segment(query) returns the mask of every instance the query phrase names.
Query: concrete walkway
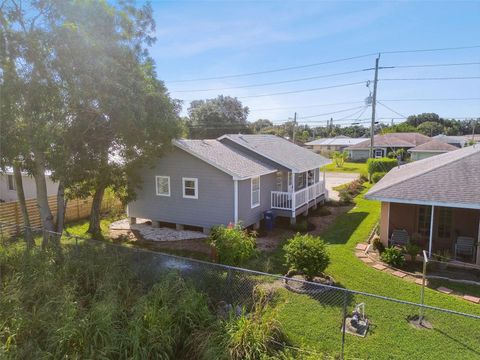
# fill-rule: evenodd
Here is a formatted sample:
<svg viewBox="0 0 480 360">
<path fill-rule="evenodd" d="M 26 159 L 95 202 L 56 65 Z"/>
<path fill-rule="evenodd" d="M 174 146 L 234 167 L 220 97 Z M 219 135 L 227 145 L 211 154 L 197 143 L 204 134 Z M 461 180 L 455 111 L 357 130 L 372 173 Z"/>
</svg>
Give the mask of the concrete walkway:
<svg viewBox="0 0 480 360">
<path fill-rule="evenodd" d="M 328 191 L 329 199 L 337 201 L 339 200 L 339 195 L 338 191 L 333 190 L 334 187 L 348 183 L 358 178 L 359 178 L 359 174 L 355 173 L 331 172 L 326 172 L 326 188 Z"/>
</svg>

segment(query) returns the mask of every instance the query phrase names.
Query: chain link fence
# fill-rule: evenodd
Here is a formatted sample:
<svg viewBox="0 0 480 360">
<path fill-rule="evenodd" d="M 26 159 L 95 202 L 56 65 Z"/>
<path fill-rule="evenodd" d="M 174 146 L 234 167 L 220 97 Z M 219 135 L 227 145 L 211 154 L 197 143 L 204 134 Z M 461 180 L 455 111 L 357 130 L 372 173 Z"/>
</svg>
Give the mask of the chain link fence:
<svg viewBox="0 0 480 360">
<path fill-rule="evenodd" d="M 250 270 L 171 255 L 133 247 L 129 247 L 105 241 L 99 241 L 65 234 L 61 235 L 35 228 L 28 229 L 37 239 L 45 237 L 75 249 L 85 245 L 103 247 L 126 260 L 147 286 L 152 285 L 161 277 L 168 273 L 175 272 L 206 294 L 214 307 L 223 304 L 234 310 L 240 308 L 249 311 L 253 305 L 255 291 L 260 288 L 269 294 L 282 329 L 288 337 L 288 342 L 279 345 L 297 350 L 299 358 L 370 359 L 480 359 L 480 304 L 478 310 L 478 315 L 400 300 L 363 292 Z M 2 228 L 10 225 L 0 223 L 1 243 L 14 240 L 3 235 Z M 20 233 L 26 230 L 18 228 Z"/>
</svg>

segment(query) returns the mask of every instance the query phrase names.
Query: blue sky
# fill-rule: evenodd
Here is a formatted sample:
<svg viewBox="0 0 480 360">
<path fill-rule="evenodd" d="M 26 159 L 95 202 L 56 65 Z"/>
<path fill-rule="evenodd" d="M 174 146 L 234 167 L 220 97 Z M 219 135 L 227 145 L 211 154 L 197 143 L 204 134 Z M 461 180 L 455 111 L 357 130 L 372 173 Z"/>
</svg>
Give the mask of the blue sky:
<svg viewBox="0 0 480 360">
<path fill-rule="evenodd" d="M 149 51 L 157 64 L 159 77 L 164 80 L 172 96 L 184 100 L 184 114 L 190 100 L 216 97 L 220 94 L 236 96 L 251 109 L 249 120 L 267 118 L 277 123 L 287 120 L 296 110 L 301 123 L 321 125 L 331 117 L 340 124 L 347 124 L 353 119 L 366 120 L 370 115 L 370 108 L 362 112 L 363 100 L 370 94 L 365 82 L 373 77 L 373 72 L 369 71 L 274 85 L 223 90 L 180 92 L 187 90 L 214 89 L 253 85 L 360 70 L 373 67 L 375 59 L 373 55 L 352 60 L 260 75 L 189 82 L 176 81 L 255 72 L 321 62 L 383 51 L 438 48 L 480 45 L 480 1 L 467 2 L 453 1 L 449 2 L 281 1 L 153 1 L 157 41 Z M 480 117 L 480 100 L 456 101 L 386 101 L 412 99 L 480 98 L 480 79 L 469 80 L 427 81 L 380 81 L 378 87 L 378 100 L 385 100 L 384 104 L 403 115 L 425 112 L 436 112 L 445 117 Z M 380 66 L 388 66 L 480 62 L 480 48 L 453 51 L 381 54 Z M 458 77 L 480 76 L 480 64 L 464 66 L 383 69 L 378 78 Z M 332 86 L 360 81 L 357 85 L 291 94 L 256 97 L 252 96 Z M 379 104 L 378 117 L 387 119 L 401 116 Z"/>
</svg>

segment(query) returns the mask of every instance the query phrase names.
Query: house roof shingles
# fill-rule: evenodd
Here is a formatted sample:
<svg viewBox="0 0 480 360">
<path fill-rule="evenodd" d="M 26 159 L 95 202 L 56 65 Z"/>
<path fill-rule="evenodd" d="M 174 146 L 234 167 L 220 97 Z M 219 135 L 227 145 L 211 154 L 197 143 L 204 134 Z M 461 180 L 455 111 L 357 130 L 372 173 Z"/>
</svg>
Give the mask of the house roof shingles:
<svg viewBox="0 0 480 360">
<path fill-rule="evenodd" d="M 393 169 L 367 192 L 365 197 L 369 199 L 393 202 L 434 205 L 480 209 L 480 145 L 463 148 L 411 163 Z"/>
<path fill-rule="evenodd" d="M 428 142 L 422 144 L 408 150 L 410 152 L 446 152 L 451 151 L 458 150 L 458 147 L 454 146 L 442 141 L 434 139 L 433 139 Z"/>
<path fill-rule="evenodd" d="M 182 139 L 173 141 L 174 145 L 227 173 L 238 179 L 246 179 L 255 176 L 259 176 L 277 171 L 276 169 L 232 147 L 230 147 L 215 139 L 209 140 L 190 140 Z"/>
<path fill-rule="evenodd" d="M 302 172 L 323 166 L 330 163 L 332 161 L 309 150 L 296 145 L 287 140 L 274 135 L 248 135 L 236 134 L 234 135 L 225 135 L 219 138 L 219 140 L 226 138 L 237 144 L 253 151 L 264 157 L 290 169 L 294 172 Z"/>
<path fill-rule="evenodd" d="M 431 138 L 422 134 L 416 133 L 389 133 L 381 135 L 374 135 L 374 148 L 381 147 L 410 148 L 426 143 L 431 140 Z M 370 139 L 369 139 L 354 145 L 348 147 L 346 150 L 364 150 L 369 149 L 370 145 Z"/>
<path fill-rule="evenodd" d="M 318 145 L 327 146 L 348 146 L 357 144 L 361 142 L 365 141 L 365 138 L 358 138 L 340 137 L 337 137 L 333 138 L 324 138 L 315 140 L 305 143 L 305 145 L 310 146 L 320 146 Z"/>
</svg>

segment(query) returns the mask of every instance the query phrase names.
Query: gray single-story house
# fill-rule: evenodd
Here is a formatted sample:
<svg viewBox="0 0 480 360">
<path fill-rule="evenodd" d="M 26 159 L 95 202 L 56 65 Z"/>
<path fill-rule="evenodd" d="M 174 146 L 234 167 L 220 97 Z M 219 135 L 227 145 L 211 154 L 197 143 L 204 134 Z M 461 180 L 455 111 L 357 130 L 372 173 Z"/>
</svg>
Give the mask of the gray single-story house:
<svg viewBox="0 0 480 360">
<path fill-rule="evenodd" d="M 154 226 L 159 226 L 161 222 L 174 223 L 180 230 L 186 225 L 202 228 L 206 231 L 217 224 L 241 223 L 245 227 L 253 225 L 257 227 L 264 216 L 265 211 L 271 210 L 278 216 L 287 216 L 294 222 L 297 215 L 304 213 L 324 200 L 326 195 L 324 178 L 319 169 L 331 161 L 282 138 L 272 135 L 225 135 L 217 139 L 201 140 L 173 140 L 173 150 L 159 158 L 153 167 L 145 168 L 142 173 L 143 187 L 137 191 L 137 198 L 128 205 L 127 212 L 133 223 L 136 218 L 151 219 Z"/>
<path fill-rule="evenodd" d="M 464 148 L 467 143 L 467 139 L 463 136 L 452 136 L 441 134 L 440 134 L 433 137 L 431 138 L 448 144 L 449 144 L 458 148 Z"/>
<path fill-rule="evenodd" d="M 375 158 L 386 157 L 389 152 L 396 151 L 400 149 L 407 150 L 425 143 L 431 140 L 431 138 L 422 134 L 416 133 L 388 133 L 381 135 L 374 135 L 374 141 L 373 154 Z M 370 156 L 370 139 L 368 139 L 344 149 L 349 152 L 349 159 L 353 161 L 360 161 L 367 160 Z"/>
<path fill-rule="evenodd" d="M 395 231 L 404 233 L 410 241 L 414 241 L 431 255 L 435 253 L 448 254 L 451 258 L 480 265 L 480 146 L 476 145 L 441 154 L 434 157 L 409 163 L 393 169 L 389 172 L 367 192 L 364 198 L 381 201 L 380 236 L 382 243 L 386 246 L 393 242 L 392 237 Z"/>
<path fill-rule="evenodd" d="M 408 151 L 411 155 L 411 160 L 414 161 L 420 160 L 451 151 L 458 150 L 458 147 L 445 142 L 440 141 L 435 139 L 430 140 L 430 141 L 420 145 L 413 148 L 408 149 Z"/>
</svg>

